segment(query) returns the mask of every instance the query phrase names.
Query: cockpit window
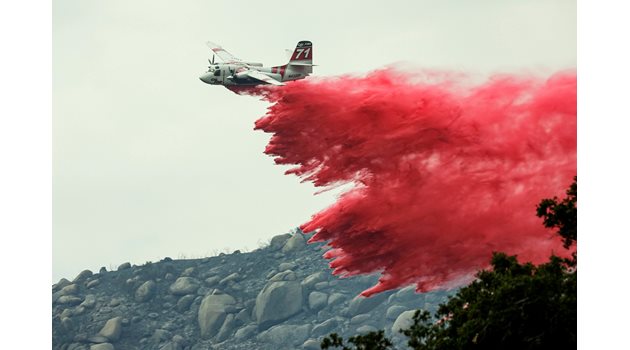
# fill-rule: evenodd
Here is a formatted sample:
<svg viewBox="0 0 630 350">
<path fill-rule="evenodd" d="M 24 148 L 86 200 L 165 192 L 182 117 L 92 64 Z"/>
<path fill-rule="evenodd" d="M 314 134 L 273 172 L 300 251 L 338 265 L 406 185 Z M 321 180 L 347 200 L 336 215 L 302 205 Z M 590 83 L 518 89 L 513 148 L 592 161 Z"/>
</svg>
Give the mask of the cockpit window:
<svg viewBox="0 0 630 350">
<path fill-rule="evenodd" d="M 214 76 L 220 76 L 220 72 L 221 74 L 220 70 L 216 70 L 214 73 Z"/>
<path fill-rule="evenodd" d="M 215 69 L 218 70 L 221 68 L 219 66 L 215 66 Z"/>
</svg>

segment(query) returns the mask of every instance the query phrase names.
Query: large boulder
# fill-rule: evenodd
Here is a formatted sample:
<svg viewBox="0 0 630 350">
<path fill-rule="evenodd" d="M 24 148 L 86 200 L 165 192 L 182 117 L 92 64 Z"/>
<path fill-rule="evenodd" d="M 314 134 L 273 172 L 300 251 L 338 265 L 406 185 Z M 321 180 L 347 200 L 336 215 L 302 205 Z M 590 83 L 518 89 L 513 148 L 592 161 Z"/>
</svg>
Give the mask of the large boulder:
<svg viewBox="0 0 630 350">
<path fill-rule="evenodd" d="M 105 343 L 109 342 L 109 339 L 103 336 L 97 334 L 86 339 L 90 342 L 93 343 Z M 79 339 L 74 339 L 77 340 Z"/>
<path fill-rule="evenodd" d="M 319 350 L 321 342 L 315 339 L 307 339 L 302 345 L 302 349 L 307 350 Z"/>
<path fill-rule="evenodd" d="M 225 294 L 212 294 L 206 296 L 202 301 L 198 311 L 198 322 L 200 329 L 201 337 L 206 339 L 215 336 L 218 332 L 224 321 L 227 315 L 226 309 L 234 305 L 236 301 L 232 296 Z"/>
<path fill-rule="evenodd" d="M 291 234 L 286 234 L 278 235 L 273 237 L 270 242 L 269 247 L 272 251 L 276 251 L 281 249 L 285 244 L 288 239 L 291 238 Z"/>
<path fill-rule="evenodd" d="M 64 295 L 60 297 L 55 301 L 59 304 L 63 304 L 65 305 L 72 306 L 80 304 L 83 302 L 83 298 L 76 296 L 68 295 Z"/>
<path fill-rule="evenodd" d="M 74 278 L 73 283 L 75 283 L 80 282 L 85 280 L 93 275 L 92 271 L 87 269 L 82 271 Z"/>
<path fill-rule="evenodd" d="M 66 286 L 71 284 L 71 282 L 65 278 L 61 278 L 56 284 L 54 284 L 52 288 L 53 292 L 56 291 L 58 291 L 62 289 Z"/>
<path fill-rule="evenodd" d="M 96 296 L 93 294 L 86 294 L 84 301 L 79 305 L 82 307 L 89 309 L 93 308 L 96 304 Z"/>
<path fill-rule="evenodd" d="M 67 332 L 71 332 L 75 325 L 74 324 L 74 323 L 70 317 L 63 317 L 63 315 L 60 319 L 62 329 Z"/>
<path fill-rule="evenodd" d="M 317 311 L 327 306 L 328 296 L 326 293 L 314 291 L 309 294 L 308 298 L 309 308 L 314 311 Z"/>
<path fill-rule="evenodd" d="M 297 266 L 295 263 L 291 262 L 284 262 L 278 265 L 278 271 L 281 272 L 288 270 L 294 270 Z"/>
<path fill-rule="evenodd" d="M 235 317 L 235 324 L 238 326 L 244 325 L 250 322 L 251 320 L 251 310 L 245 309 L 243 309 L 237 313 Z"/>
<path fill-rule="evenodd" d="M 195 271 L 195 268 L 193 267 L 188 267 L 181 273 L 180 277 L 192 276 Z"/>
<path fill-rule="evenodd" d="M 60 290 L 60 294 L 61 296 L 66 295 L 75 295 L 79 292 L 79 288 L 77 284 L 70 284 L 64 287 Z"/>
<path fill-rule="evenodd" d="M 181 295 L 192 294 L 196 293 L 199 288 L 200 284 L 198 280 L 194 278 L 190 277 L 179 277 L 169 288 L 170 293 L 176 295 Z"/>
<path fill-rule="evenodd" d="M 225 319 L 223 323 L 223 324 L 219 330 L 216 338 L 218 342 L 221 342 L 228 339 L 233 332 L 236 325 L 235 318 L 234 314 L 228 314 Z"/>
<path fill-rule="evenodd" d="M 100 283 L 100 279 L 93 279 L 95 280 L 91 280 L 86 283 L 86 288 L 90 289 L 95 287 L 99 285 Z"/>
<path fill-rule="evenodd" d="M 382 303 L 386 300 L 388 296 L 384 293 L 380 293 L 369 297 L 364 297 L 360 296 L 356 297 L 350 302 L 349 307 L 349 312 L 350 316 L 367 313 Z"/>
<path fill-rule="evenodd" d="M 117 271 L 121 271 L 131 268 L 131 264 L 128 262 L 126 262 L 118 266 Z"/>
<path fill-rule="evenodd" d="M 303 234 L 299 233 L 296 233 L 287 240 L 282 249 L 282 252 L 285 253 L 293 252 L 302 249 L 306 244 L 306 239 L 305 239 Z"/>
<path fill-rule="evenodd" d="M 298 313 L 302 310 L 302 288 L 299 282 L 295 281 L 276 281 L 269 283 L 261 290 L 256 299 L 254 315 L 261 330 L 269 328 L 269 327 L 285 320 Z"/>
<path fill-rule="evenodd" d="M 221 280 L 221 277 L 219 276 L 212 276 L 205 279 L 205 282 L 208 287 L 213 287 L 218 284 Z"/>
<path fill-rule="evenodd" d="M 339 328 L 340 323 L 339 319 L 335 318 L 332 318 L 314 326 L 312 330 L 311 336 L 315 337 L 319 337 L 330 333 L 338 328 Z"/>
<path fill-rule="evenodd" d="M 326 289 L 330 287 L 330 282 L 326 281 L 321 281 L 323 282 L 319 282 L 314 285 L 314 289 L 317 290 L 321 290 Z"/>
<path fill-rule="evenodd" d="M 286 270 L 273 275 L 269 280 L 270 282 L 279 281 L 293 281 L 297 280 L 297 275 L 291 270 Z"/>
<path fill-rule="evenodd" d="M 412 324 L 413 326 L 413 317 L 416 311 L 414 310 L 409 310 L 404 312 L 403 312 L 398 316 L 391 329 L 393 333 L 398 333 L 400 329 L 408 329 Z"/>
<path fill-rule="evenodd" d="M 393 305 L 388 308 L 386 312 L 386 319 L 395 321 L 400 314 L 408 309 L 407 307 L 399 305 Z"/>
<path fill-rule="evenodd" d="M 256 325 L 248 325 L 244 327 L 237 330 L 234 336 L 235 341 L 236 340 L 243 340 L 248 339 L 253 336 L 256 332 L 258 328 Z"/>
<path fill-rule="evenodd" d="M 309 336 L 312 326 L 309 324 L 305 325 L 281 325 L 275 326 L 261 333 L 257 336 L 257 340 L 267 343 L 273 344 L 282 349 L 289 349 L 294 348 L 302 344 Z"/>
<path fill-rule="evenodd" d="M 183 313 L 189 310 L 191 305 L 194 301 L 197 296 L 192 294 L 190 294 L 182 297 L 177 301 L 176 306 L 176 310 L 181 313 Z"/>
<path fill-rule="evenodd" d="M 357 333 L 361 335 L 364 335 L 371 332 L 376 332 L 379 330 L 373 326 L 369 325 L 365 325 L 358 327 L 356 330 Z"/>
<path fill-rule="evenodd" d="M 155 293 L 156 289 L 156 284 L 155 282 L 150 280 L 145 282 L 139 287 L 138 288 L 135 293 L 135 300 L 138 302 L 145 302 L 151 299 Z"/>
<path fill-rule="evenodd" d="M 416 292 L 416 288 L 414 284 L 401 289 L 395 293 L 390 296 L 388 302 L 390 303 L 394 303 L 396 302 L 404 304 L 414 301 L 422 302 L 424 299 L 424 294 Z"/>
<path fill-rule="evenodd" d="M 122 317 L 115 317 L 108 320 L 103 327 L 99 332 L 98 335 L 105 337 L 109 340 L 114 342 L 118 340 L 120 336 L 122 329 Z"/>
<path fill-rule="evenodd" d="M 223 286 L 228 284 L 230 282 L 236 282 L 242 277 L 237 273 L 235 272 L 220 280 L 219 285 Z"/>
<path fill-rule="evenodd" d="M 115 350 L 114 346 L 110 343 L 101 343 L 99 344 L 94 344 L 90 346 L 90 350 Z"/>
<path fill-rule="evenodd" d="M 331 306 L 343 303 L 346 299 L 346 297 L 344 294 L 338 293 L 333 293 L 329 296 L 328 301 L 328 305 Z"/>
<path fill-rule="evenodd" d="M 320 271 L 312 274 L 305 278 L 301 283 L 303 287 L 307 290 L 309 290 L 313 289 L 316 283 L 326 281 L 327 277 L 326 273 L 322 271 Z"/>
<path fill-rule="evenodd" d="M 62 311 L 59 317 L 62 318 L 66 317 L 70 317 L 73 316 L 74 311 L 70 308 L 67 308 Z"/>
<path fill-rule="evenodd" d="M 355 325 L 363 324 L 364 323 L 372 318 L 370 314 L 359 314 L 361 315 L 357 315 L 351 318 L 350 323 L 350 324 Z"/>
</svg>

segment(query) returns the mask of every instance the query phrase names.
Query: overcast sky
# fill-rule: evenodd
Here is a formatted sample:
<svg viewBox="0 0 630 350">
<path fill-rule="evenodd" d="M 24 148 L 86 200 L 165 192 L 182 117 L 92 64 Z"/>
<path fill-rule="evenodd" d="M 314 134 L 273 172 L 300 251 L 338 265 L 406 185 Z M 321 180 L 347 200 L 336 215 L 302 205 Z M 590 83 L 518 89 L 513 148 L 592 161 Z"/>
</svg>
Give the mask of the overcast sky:
<svg viewBox="0 0 630 350">
<path fill-rule="evenodd" d="M 268 104 L 251 97 L 236 95 L 221 87 L 204 84 L 197 77 L 205 71 L 211 54 L 205 43 L 208 39 L 218 43 L 238 57 L 272 66 L 286 63 L 285 48 L 293 49 L 299 40 L 312 40 L 314 47 L 315 76 L 365 72 L 398 62 L 419 67 L 448 69 L 478 74 L 501 72 L 547 72 L 576 67 L 576 1 L 444 1 L 326 1 L 306 2 L 284 1 L 118 1 L 61 0 L 53 1 L 53 282 L 63 277 L 71 279 L 82 270 L 116 267 L 126 261 L 137 264 L 164 258 L 208 256 L 223 250 L 252 250 L 275 235 L 288 232 L 334 201 L 335 191 L 314 196 L 316 189 L 292 176 L 282 175 L 286 168 L 275 166 L 272 159 L 262 153 L 270 136 L 253 130 L 253 122 L 264 114 Z"/>
</svg>

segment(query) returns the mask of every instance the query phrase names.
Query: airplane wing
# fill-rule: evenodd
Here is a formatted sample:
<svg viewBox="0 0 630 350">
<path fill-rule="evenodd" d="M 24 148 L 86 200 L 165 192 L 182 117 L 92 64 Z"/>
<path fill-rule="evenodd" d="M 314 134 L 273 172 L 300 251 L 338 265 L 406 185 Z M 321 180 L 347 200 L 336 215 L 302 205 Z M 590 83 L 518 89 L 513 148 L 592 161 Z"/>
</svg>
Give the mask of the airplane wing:
<svg viewBox="0 0 630 350">
<path fill-rule="evenodd" d="M 248 70 L 246 73 L 248 76 L 254 79 L 270 84 L 278 86 L 286 85 L 285 84 L 262 73 L 258 71 L 254 70 Z"/>
<path fill-rule="evenodd" d="M 228 52 L 219 45 L 216 44 L 209 41 L 206 43 L 209 48 L 226 63 L 242 63 L 244 62 L 240 59 L 234 56 Z"/>
</svg>

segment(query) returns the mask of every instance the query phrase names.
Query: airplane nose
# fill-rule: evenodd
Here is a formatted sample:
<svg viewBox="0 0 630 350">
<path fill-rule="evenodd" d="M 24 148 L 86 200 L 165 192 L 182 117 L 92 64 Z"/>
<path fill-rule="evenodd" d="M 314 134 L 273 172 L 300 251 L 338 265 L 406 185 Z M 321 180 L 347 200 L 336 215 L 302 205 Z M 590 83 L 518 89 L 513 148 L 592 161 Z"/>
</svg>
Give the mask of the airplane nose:
<svg viewBox="0 0 630 350">
<path fill-rule="evenodd" d="M 207 72 L 203 74 L 198 78 L 203 82 L 209 84 L 211 84 L 211 81 L 210 81 L 212 74 L 208 72 Z"/>
</svg>

